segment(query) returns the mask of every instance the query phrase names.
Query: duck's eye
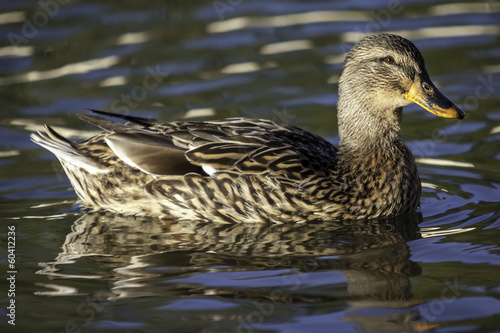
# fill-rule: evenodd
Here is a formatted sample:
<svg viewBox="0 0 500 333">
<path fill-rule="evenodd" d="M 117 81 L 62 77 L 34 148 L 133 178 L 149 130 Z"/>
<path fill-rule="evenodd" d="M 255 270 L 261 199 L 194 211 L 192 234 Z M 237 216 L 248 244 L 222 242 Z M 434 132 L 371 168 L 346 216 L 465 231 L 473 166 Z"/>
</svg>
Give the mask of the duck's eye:
<svg viewBox="0 0 500 333">
<path fill-rule="evenodd" d="M 393 64 L 395 61 L 393 57 L 392 56 L 388 56 L 383 59 L 384 61 L 385 62 L 389 64 Z"/>
<path fill-rule="evenodd" d="M 427 82 L 423 82 L 421 86 L 425 93 L 430 94 L 434 93 L 432 88 Z"/>
</svg>

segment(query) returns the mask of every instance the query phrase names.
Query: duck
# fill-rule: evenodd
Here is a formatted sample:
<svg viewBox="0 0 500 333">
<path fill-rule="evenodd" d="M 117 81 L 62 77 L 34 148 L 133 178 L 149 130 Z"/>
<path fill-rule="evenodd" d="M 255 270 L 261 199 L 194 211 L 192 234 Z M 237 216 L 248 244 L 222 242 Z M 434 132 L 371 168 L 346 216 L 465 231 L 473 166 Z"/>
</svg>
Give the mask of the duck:
<svg viewBox="0 0 500 333">
<path fill-rule="evenodd" d="M 403 107 L 414 103 L 438 117 L 464 119 L 464 112 L 437 89 L 428 75 L 422 54 L 411 41 L 395 34 L 381 33 L 363 37 L 346 55 L 339 81 L 337 114 L 340 143 L 338 148 L 324 138 L 292 125 L 263 119 L 237 118 L 203 121 L 186 120 L 169 122 L 96 110 L 78 115 L 80 119 L 100 128 L 104 131 L 81 142 L 69 140 L 47 125 L 40 131 L 31 134 L 31 140 L 52 152 L 58 158 L 83 206 L 90 211 L 109 211 L 117 214 L 152 217 L 172 221 L 191 220 L 224 223 L 305 223 L 313 221 L 338 221 L 385 218 L 412 213 L 419 207 L 421 184 L 414 156 L 402 140 L 401 127 Z"/>
</svg>

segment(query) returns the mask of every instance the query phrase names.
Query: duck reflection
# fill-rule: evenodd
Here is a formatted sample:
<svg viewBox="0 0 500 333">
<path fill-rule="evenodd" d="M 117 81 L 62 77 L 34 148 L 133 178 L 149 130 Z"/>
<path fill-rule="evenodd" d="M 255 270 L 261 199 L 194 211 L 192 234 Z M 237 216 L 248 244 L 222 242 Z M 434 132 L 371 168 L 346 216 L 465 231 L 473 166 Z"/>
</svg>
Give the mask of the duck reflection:
<svg viewBox="0 0 500 333">
<path fill-rule="evenodd" d="M 390 330 L 412 329 L 406 323 L 417 319 L 414 312 L 398 313 L 399 320 L 390 316 L 380 322 L 381 317 L 369 319 L 355 310 L 367 307 L 405 308 L 411 305 L 411 288 L 410 277 L 420 274 L 421 268 L 411 260 L 407 242 L 420 237 L 418 225 L 422 220 L 420 213 L 389 219 L 300 225 L 224 224 L 164 221 L 107 214 L 85 214 L 75 222 L 62 247 L 62 251 L 53 262 L 45 263 L 40 273 L 47 275 L 51 279 L 95 279 L 110 282 L 108 290 L 98 296 L 111 300 L 148 296 L 212 296 L 256 302 L 271 301 L 275 303 L 297 303 L 344 302 L 355 311 L 348 311 L 345 320 L 361 323 L 365 329 Z M 227 272 L 253 273 L 271 271 L 284 276 L 282 281 L 289 282 L 308 273 L 329 273 L 344 277 L 344 281 L 335 281 L 343 288 L 329 289 L 338 291 L 318 292 L 319 287 L 313 284 L 287 283 L 283 286 L 252 286 L 251 281 L 246 288 L 230 286 L 195 283 L 188 277 L 204 273 Z M 54 287 L 59 290 L 69 290 L 68 294 L 87 294 L 93 298 L 92 292 Z M 94 264 L 92 272 L 75 266 L 84 266 Z M 39 294 L 52 294 L 43 290 Z"/>
</svg>

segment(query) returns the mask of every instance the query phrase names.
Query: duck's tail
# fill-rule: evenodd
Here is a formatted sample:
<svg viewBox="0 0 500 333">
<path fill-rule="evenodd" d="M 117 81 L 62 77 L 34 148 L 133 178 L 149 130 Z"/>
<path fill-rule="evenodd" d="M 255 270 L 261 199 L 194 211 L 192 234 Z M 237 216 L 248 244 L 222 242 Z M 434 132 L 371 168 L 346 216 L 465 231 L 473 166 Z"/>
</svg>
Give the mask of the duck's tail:
<svg viewBox="0 0 500 333">
<path fill-rule="evenodd" d="M 95 162 L 81 153 L 76 146 L 76 143 L 69 140 L 62 136 L 49 126 L 44 125 L 44 131 L 39 131 L 30 135 L 31 141 L 41 146 L 50 151 L 61 161 L 71 165 L 77 168 L 82 169 L 90 173 L 98 173 L 107 172 L 107 170 L 103 169 Z"/>
</svg>

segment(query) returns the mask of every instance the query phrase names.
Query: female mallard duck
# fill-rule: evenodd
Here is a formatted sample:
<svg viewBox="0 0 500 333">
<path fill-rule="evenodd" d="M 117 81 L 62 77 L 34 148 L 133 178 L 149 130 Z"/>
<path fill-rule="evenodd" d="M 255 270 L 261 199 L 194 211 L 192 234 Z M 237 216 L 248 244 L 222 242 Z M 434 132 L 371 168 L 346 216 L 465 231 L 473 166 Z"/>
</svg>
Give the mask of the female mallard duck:
<svg viewBox="0 0 500 333">
<path fill-rule="evenodd" d="M 338 115 L 340 142 L 338 150 L 326 140 L 296 127 L 265 120 L 235 118 L 216 121 L 190 121 L 166 122 L 94 111 L 98 114 L 125 119 L 131 123 L 123 124 L 90 115 L 79 115 L 81 119 L 102 128 L 105 132 L 78 143 L 66 139 L 46 125 L 45 132 L 32 133 L 32 140 L 55 154 L 63 166 L 74 188 L 84 205 L 95 210 L 105 210 L 128 215 L 152 216 L 170 219 L 207 220 L 221 222 L 304 222 L 313 220 L 353 219 L 385 217 L 409 213 L 415 210 L 419 204 L 421 186 L 414 157 L 402 140 L 400 130 L 403 107 L 413 102 L 434 114 L 442 117 L 463 119 L 464 113 L 440 92 L 429 79 L 422 55 L 413 43 L 399 36 L 385 33 L 364 37 L 347 55 L 339 83 Z"/>
</svg>

